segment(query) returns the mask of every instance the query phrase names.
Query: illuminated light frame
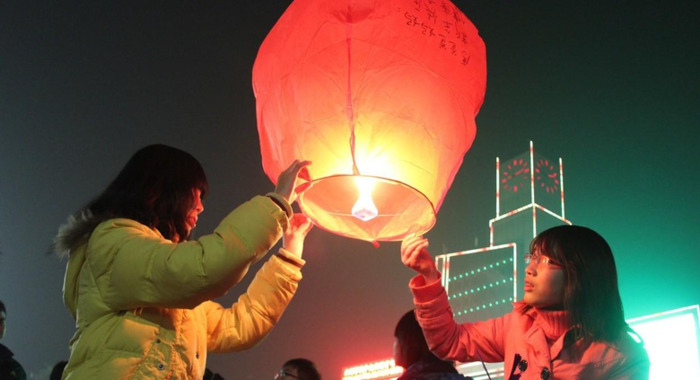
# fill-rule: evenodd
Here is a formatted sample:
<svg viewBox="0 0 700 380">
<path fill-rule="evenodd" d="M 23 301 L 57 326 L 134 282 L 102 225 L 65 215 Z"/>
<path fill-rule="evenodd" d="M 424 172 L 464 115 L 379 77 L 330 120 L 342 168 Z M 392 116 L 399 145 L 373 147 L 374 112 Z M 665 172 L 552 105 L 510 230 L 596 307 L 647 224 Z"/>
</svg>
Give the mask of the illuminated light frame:
<svg viewBox="0 0 700 380">
<path fill-rule="evenodd" d="M 475 380 L 503 379 L 505 375 L 505 372 L 503 362 L 495 363 L 483 363 L 479 361 L 474 362 L 458 363 L 455 367 L 461 375 L 467 376 Z M 488 374 L 485 373 L 484 368 L 485 366 L 488 370 Z"/>
<path fill-rule="evenodd" d="M 343 370 L 343 376 L 342 380 L 359 380 L 382 379 L 395 379 L 404 372 L 404 368 L 396 365 L 393 359 L 388 359 L 386 360 L 378 361 L 347 368 Z"/>
<path fill-rule="evenodd" d="M 513 299 L 515 299 L 517 294 L 517 280 L 518 262 L 517 247 L 516 243 L 508 243 L 495 246 L 486 247 L 470 250 L 440 255 L 435 257 L 435 265 L 442 274 L 441 282 L 447 294 L 449 294 L 450 261 L 450 258 L 457 256 L 461 256 L 466 255 L 510 248 L 513 250 L 513 271 L 512 275 L 513 281 Z"/>
<path fill-rule="evenodd" d="M 533 141 L 530 141 L 529 153 L 530 159 L 530 168 L 529 172 L 530 176 L 530 193 L 531 203 L 510 211 L 505 214 L 500 214 L 500 205 L 501 201 L 500 192 L 500 158 L 496 157 L 496 218 L 489 220 L 490 246 L 494 245 L 494 235 L 493 224 L 498 221 L 528 209 L 532 208 L 532 214 L 533 222 L 532 226 L 533 230 L 533 237 L 537 235 L 537 217 L 536 212 L 538 209 L 547 213 L 571 226 L 572 222 L 566 219 L 565 214 L 563 162 L 560 156 L 559 161 L 560 199 L 561 207 L 561 216 L 536 203 L 535 194 L 535 181 L 534 158 L 534 146 Z"/>
<path fill-rule="evenodd" d="M 641 336 L 650 359 L 650 380 L 659 380 L 671 378 L 700 378 L 700 305 L 694 305 L 626 320 L 628 324 Z M 680 339 L 666 328 L 661 335 L 645 335 L 644 330 L 656 323 L 663 322 L 667 323 L 674 321 L 677 326 L 679 321 L 672 320 L 682 317 L 691 317 L 694 331 L 682 331 L 684 338 Z M 683 349 L 679 348 L 679 342 L 689 344 Z"/>
</svg>

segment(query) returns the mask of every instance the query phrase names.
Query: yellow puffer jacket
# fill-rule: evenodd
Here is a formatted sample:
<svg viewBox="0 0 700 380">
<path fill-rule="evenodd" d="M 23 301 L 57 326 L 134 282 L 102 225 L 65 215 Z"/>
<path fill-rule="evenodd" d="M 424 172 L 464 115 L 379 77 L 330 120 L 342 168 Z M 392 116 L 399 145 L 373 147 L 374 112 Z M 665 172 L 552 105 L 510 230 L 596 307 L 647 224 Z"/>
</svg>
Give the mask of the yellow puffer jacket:
<svg viewBox="0 0 700 380">
<path fill-rule="evenodd" d="M 293 296 L 302 277 L 299 269 L 305 262 L 281 249 L 282 260 L 275 254 L 259 270 L 247 291 L 228 309 L 211 300 L 224 294 L 244 276 L 251 264 L 261 258 L 279 239 L 288 222 L 286 213 L 268 197 L 258 196 L 238 207 L 223 220 L 213 233 L 197 240 L 176 244 L 162 237 L 159 232 L 130 219 L 110 219 L 97 226 L 86 243 L 71 251 L 64 281 L 64 302 L 76 321 L 77 330 L 70 344 L 71 355 L 62 379 L 110 380 L 115 379 L 202 379 L 206 363 L 207 352 L 223 352 L 247 349 L 263 339 L 276 323 Z"/>
</svg>

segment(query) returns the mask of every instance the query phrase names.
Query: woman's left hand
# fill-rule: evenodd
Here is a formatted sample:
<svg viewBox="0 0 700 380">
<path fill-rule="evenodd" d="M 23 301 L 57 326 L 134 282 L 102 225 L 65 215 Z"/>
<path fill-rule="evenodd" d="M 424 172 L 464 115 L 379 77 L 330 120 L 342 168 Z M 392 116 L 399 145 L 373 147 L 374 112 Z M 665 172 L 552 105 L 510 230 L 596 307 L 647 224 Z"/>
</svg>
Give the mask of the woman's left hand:
<svg viewBox="0 0 700 380">
<path fill-rule="evenodd" d="M 275 189 L 275 192 L 285 198 L 289 204 L 293 203 L 298 195 L 297 192 L 301 192 L 306 187 L 301 187 L 301 189 L 297 190 L 297 183 L 299 179 L 309 181 L 310 179 L 307 166 L 311 164 L 311 161 L 306 160 L 302 161 L 296 159 L 292 164 L 279 175 Z"/>
<path fill-rule="evenodd" d="M 283 238 L 283 248 L 298 257 L 301 258 L 303 252 L 304 240 L 310 230 L 312 229 L 313 225 L 309 219 L 304 214 L 296 213 L 290 218 L 288 227 L 284 233 Z"/>
</svg>

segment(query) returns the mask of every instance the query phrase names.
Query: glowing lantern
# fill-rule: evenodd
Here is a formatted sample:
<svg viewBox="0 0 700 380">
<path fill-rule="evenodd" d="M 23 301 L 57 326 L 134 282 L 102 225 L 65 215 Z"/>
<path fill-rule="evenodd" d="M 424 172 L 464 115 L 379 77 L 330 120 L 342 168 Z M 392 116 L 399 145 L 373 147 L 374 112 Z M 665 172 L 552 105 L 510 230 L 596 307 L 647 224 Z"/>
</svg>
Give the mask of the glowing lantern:
<svg viewBox="0 0 700 380">
<path fill-rule="evenodd" d="M 399 240 L 412 233 L 424 233 L 433 226 L 442 201 L 474 139 L 476 129 L 474 119 L 483 101 L 486 83 L 485 47 L 476 29 L 460 10 L 447 0 L 294 0 L 261 44 L 253 69 L 253 86 L 257 102 L 257 117 L 264 171 L 272 181 L 296 158 L 311 160 L 309 188 L 298 198 L 301 209 L 315 224 L 340 235 L 371 241 Z"/>
</svg>

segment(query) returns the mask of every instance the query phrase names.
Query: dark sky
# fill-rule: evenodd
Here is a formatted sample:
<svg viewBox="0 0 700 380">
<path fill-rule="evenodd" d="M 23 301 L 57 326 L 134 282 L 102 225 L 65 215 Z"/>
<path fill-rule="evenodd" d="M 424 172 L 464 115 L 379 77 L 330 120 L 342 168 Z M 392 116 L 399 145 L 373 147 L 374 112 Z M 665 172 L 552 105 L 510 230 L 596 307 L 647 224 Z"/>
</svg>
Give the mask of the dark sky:
<svg viewBox="0 0 700 380">
<path fill-rule="evenodd" d="M 209 233 L 235 205 L 274 188 L 262 171 L 250 74 L 259 44 L 290 2 L 281 0 L 108 2 L 49 2 L 0 0 L 0 297 L 9 309 L 6 343 L 35 379 L 46 379 L 53 363 L 68 358 L 68 342 L 74 331 L 73 322 L 62 304 L 61 289 L 65 261 L 45 253 L 58 227 L 69 215 L 102 190 L 137 148 L 157 141 L 191 151 L 205 166 L 212 190 L 196 233 Z M 698 139 L 699 113 L 699 2 L 690 1 L 541 1 L 460 0 L 455 3 L 474 22 L 487 46 L 488 76 L 486 99 L 477 120 L 478 134 L 439 212 L 436 226 L 428 234 L 434 254 L 488 246 L 488 221 L 495 216 L 495 157 L 506 159 L 526 151 L 532 139 L 538 152 L 551 159 L 564 158 L 567 216 L 572 222 L 598 230 L 609 242 L 617 258 L 620 286 L 627 317 L 635 317 L 700 303 L 700 261 Z M 210 356 L 209 366 L 229 379 L 267 379 L 288 358 L 302 356 L 316 361 L 326 379 L 339 379 L 343 367 L 391 357 L 394 323 L 413 304 L 406 284 L 413 273 L 399 263 L 399 243 L 384 243 L 378 248 L 316 229 L 308 236 L 304 279 L 293 302 L 269 338 L 247 352 Z M 220 301 L 228 304 L 246 289 L 250 276 Z"/>
</svg>

